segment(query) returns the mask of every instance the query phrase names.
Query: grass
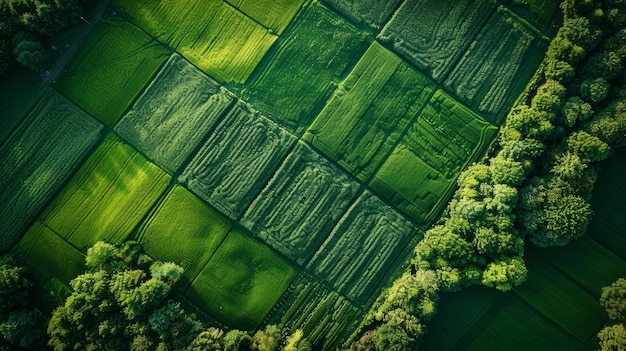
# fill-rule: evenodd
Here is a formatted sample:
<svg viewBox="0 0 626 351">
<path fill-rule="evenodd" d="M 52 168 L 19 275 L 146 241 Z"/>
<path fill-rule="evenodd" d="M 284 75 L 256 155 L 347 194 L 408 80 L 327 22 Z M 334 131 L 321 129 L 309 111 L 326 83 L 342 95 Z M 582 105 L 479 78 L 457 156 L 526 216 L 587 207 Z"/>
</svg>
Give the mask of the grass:
<svg viewBox="0 0 626 351">
<path fill-rule="evenodd" d="M 270 29 L 280 35 L 292 20 L 299 10 L 304 2 L 304 0 L 225 0 L 227 2 L 265 27 Z"/>
<path fill-rule="evenodd" d="M 299 275 L 284 294 L 276 305 L 274 313 L 267 319 L 267 324 L 282 324 L 284 329 L 292 333 L 299 329 L 303 330 L 304 334 L 315 350 L 331 350 L 338 349 L 348 336 L 358 325 L 362 318 L 362 312 L 339 294 L 324 287 L 324 285 Z"/>
<path fill-rule="evenodd" d="M 169 176 L 156 166 L 150 163 L 135 150 L 122 142 L 112 134 L 106 138 L 49 206 L 39 220 L 80 250 L 84 252 L 97 241 L 105 241 L 115 244 L 123 242 L 165 190 L 170 180 Z"/>
<path fill-rule="evenodd" d="M 138 237 L 144 248 L 145 252 L 157 260 L 167 262 L 174 262 L 182 266 L 185 270 L 182 284 L 178 282 L 177 287 L 186 288 L 195 278 L 225 238 L 231 227 L 232 223 L 181 186 L 175 186 L 170 191 L 151 217 L 142 228 Z"/>
<path fill-rule="evenodd" d="M 384 28 L 378 38 L 389 45 L 393 45 L 394 49 L 405 58 L 416 65 L 422 71 L 438 82 L 442 82 L 469 45 L 495 7 L 494 0 L 481 0 L 477 1 L 469 0 L 407 0 L 401 6 Z"/>
<path fill-rule="evenodd" d="M 273 123 L 242 103 L 237 103 L 216 128 L 211 135 L 179 178 L 184 183 L 199 196 L 233 219 L 239 218 L 278 167 L 288 151 L 296 141 L 294 137 Z"/>
<path fill-rule="evenodd" d="M 85 271 L 85 258 L 84 254 L 77 250 L 49 228 L 37 221 L 31 227 L 11 253 L 46 276 L 51 277 L 55 277 L 67 284 L 71 280 Z"/>
<path fill-rule="evenodd" d="M 113 0 L 114 6 L 123 13 L 129 16 L 133 22 L 160 41 L 174 49 L 195 65 L 222 83 L 244 83 L 278 37 L 253 20 L 221 0 L 167 1 Z"/>
<path fill-rule="evenodd" d="M 537 36 L 535 30 L 529 27 L 504 7 L 500 7 L 483 27 L 476 38 L 446 79 L 444 85 L 463 99 L 466 103 L 484 115 L 499 116 L 493 119 L 493 123 L 501 123 L 514 102 L 527 85 L 543 58 L 548 43 Z"/>
<path fill-rule="evenodd" d="M 5 73 L 0 80 L 0 106 L 2 106 L 2 112 L 0 112 L 0 143 L 1 145 L 23 118 L 35 101 L 36 96 L 43 83 L 37 74 L 21 66 L 12 67 L 10 71 Z"/>
<path fill-rule="evenodd" d="M 364 23 L 375 29 L 379 29 L 383 26 L 393 13 L 400 2 L 400 0 L 381 1 L 377 0 L 325 0 L 323 1 L 356 23 Z"/>
<path fill-rule="evenodd" d="M 297 273 L 296 269 L 266 246 L 248 237 L 245 233 L 237 229 L 230 232 L 225 240 L 187 291 L 186 295 L 202 308 L 208 311 L 213 317 L 230 326 L 246 330 L 252 330 L 258 325 L 289 285 Z"/>
<path fill-rule="evenodd" d="M 140 29 L 126 22 L 113 20 L 105 20 L 95 28 L 73 57 L 57 80 L 55 86 L 60 91 L 89 113 L 110 127 L 114 126 L 123 113 L 166 59 L 169 53 L 167 49 L 141 31 Z"/>
<path fill-rule="evenodd" d="M 289 258 L 300 264 L 305 264 L 348 207 L 356 195 L 359 185 L 336 167 L 324 159 L 303 143 L 297 145 L 265 187 L 246 211 L 241 223 L 264 241 Z"/>
<path fill-rule="evenodd" d="M 0 251 L 5 251 L 18 241 L 20 237 L 40 212 L 70 176 L 100 137 L 102 126 L 69 101 L 53 90 L 49 90 L 36 104 L 12 135 L 0 148 L 0 189 L 0 203 L 4 204 L 0 208 Z"/>
<path fill-rule="evenodd" d="M 363 181 L 367 181 L 396 144 L 404 130 L 412 122 L 434 91 L 433 83 L 409 66 L 395 54 L 374 42 L 366 52 L 347 78 L 342 83 L 329 102 L 306 132 L 303 138 L 358 178 Z"/>
<path fill-rule="evenodd" d="M 299 134 L 307 127 L 311 120 L 322 108 L 336 87 L 335 82 L 343 78 L 356 62 L 366 47 L 365 38 L 354 26 L 345 21 L 323 6 L 316 3 L 305 9 L 304 15 L 298 19 L 292 30 L 286 33 L 276 52 L 269 63 L 243 94 L 246 99 L 266 115 L 274 119 L 289 130 Z"/>
<path fill-rule="evenodd" d="M 389 279 L 391 274 L 407 255 L 416 242 L 411 242 L 416 232 L 414 226 L 400 214 L 369 192 L 364 192 L 354 203 L 342 218 L 308 264 L 307 269 L 315 276 L 326 281 L 329 285 L 351 299 L 365 305 L 372 296 L 378 295 L 381 285 Z"/>
<path fill-rule="evenodd" d="M 386 199 L 413 218 L 418 224 L 428 226 L 446 203 L 458 175 L 472 162 L 481 157 L 497 129 L 441 91 L 437 91 L 423 110 L 415 123 L 411 125 L 400 143 L 382 165 L 370 182 L 373 189 Z"/>
<path fill-rule="evenodd" d="M 162 69 L 131 109 L 114 128 L 119 135 L 137 147 L 153 161 L 171 174 L 175 173 L 184 163 L 195 149 L 229 108 L 233 100 L 221 90 L 219 84 L 208 77 L 177 54 L 173 54 Z"/>
</svg>

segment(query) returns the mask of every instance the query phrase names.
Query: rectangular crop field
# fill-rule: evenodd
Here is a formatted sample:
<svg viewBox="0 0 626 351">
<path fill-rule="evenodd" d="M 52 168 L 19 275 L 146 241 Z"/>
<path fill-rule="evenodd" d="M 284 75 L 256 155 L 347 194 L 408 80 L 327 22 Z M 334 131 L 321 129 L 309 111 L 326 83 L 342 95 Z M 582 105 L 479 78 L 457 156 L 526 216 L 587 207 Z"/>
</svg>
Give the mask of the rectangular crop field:
<svg viewBox="0 0 626 351">
<path fill-rule="evenodd" d="M 239 218 L 277 168 L 295 142 L 295 138 L 272 122 L 252 110 L 244 104 L 239 102 L 232 108 L 224 119 L 211 134 L 209 138 L 179 178 L 191 190 L 224 213 L 232 219 Z"/>
<path fill-rule="evenodd" d="M 500 7 L 487 22 L 471 45 L 451 72 L 444 83 L 447 88 L 453 91 L 477 111 L 491 115 L 498 115 L 497 123 L 500 123 L 514 102 L 527 85 L 542 60 L 548 43 L 538 36 L 536 30 L 530 27 L 504 7 Z"/>
<path fill-rule="evenodd" d="M 392 45 L 395 50 L 411 62 L 417 65 L 419 69 L 429 75 L 438 82 L 442 82 L 474 38 L 495 7 L 495 2 L 491 0 L 406 0 L 380 33 L 379 39 Z"/>
<path fill-rule="evenodd" d="M 71 280 L 85 271 L 85 256 L 71 245 L 59 236 L 48 227 L 36 221 L 22 238 L 18 245 L 10 252 L 22 261 L 48 276 L 57 278 L 67 284 Z"/>
<path fill-rule="evenodd" d="M 41 216 L 39 220 L 80 250 L 84 252 L 96 242 L 101 240 L 116 244 L 124 241 L 154 203 L 161 195 L 169 184 L 170 178 L 165 172 L 149 162 L 135 150 L 122 142 L 112 134 L 109 135 L 89 158 Z"/>
<path fill-rule="evenodd" d="M 220 82 L 227 83 L 244 83 L 277 38 L 265 28 L 230 5 L 220 0 L 159 1 L 137 0 L 113 0 L 114 6 L 129 17 L 135 23 L 160 41 L 174 48 L 188 60 Z"/>
<path fill-rule="evenodd" d="M 433 83 L 411 67 L 395 54 L 374 42 L 360 60 L 350 74 L 341 84 L 329 102 L 306 132 L 303 138 L 358 178 L 366 182 L 388 155 L 406 128 L 416 117 L 422 107 L 432 95 L 435 89 Z"/>
<path fill-rule="evenodd" d="M 457 178 L 460 172 L 482 155 L 497 129 L 441 91 L 437 91 L 418 117 L 417 122 L 410 126 L 407 133 L 375 175 L 370 184 L 380 195 L 390 201 L 420 224 L 428 225 L 447 201 Z"/>
<path fill-rule="evenodd" d="M 126 22 L 113 20 L 105 20 L 94 29 L 88 38 L 82 45 L 56 81 L 55 87 L 92 115 L 107 125 L 112 127 L 166 59 L 169 53 L 166 48 L 148 36 L 138 28 Z"/>
<path fill-rule="evenodd" d="M 184 273 L 183 284 L 179 282 L 176 286 L 183 289 L 195 278 L 225 238 L 232 225 L 229 221 L 181 186 L 174 186 L 140 231 L 138 239 L 142 244 L 146 253 L 158 260 L 175 262 L 185 269 Z"/>
<path fill-rule="evenodd" d="M 315 350 L 337 350 L 347 338 L 350 332 L 354 331 L 362 319 L 362 311 L 338 294 L 325 288 L 322 284 L 310 280 L 302 275 L 299 275 L 290 286 L 277 303 L 271 316 L 265 322 L 269 324 L 282 324 L 286 330 L 292 333 L 299 329 L 303 330 L 304 334 Z"/>
<path fill-rule="evenodd" d="M 381 284 L 387 281 L 395 274 L 395 270 L 406 257 L 414 245 L 409 243 L 415 238 L 415 228 L 409 221 L 367 190 L 353 204 L 315 254 L 307 266 L 307 270 L 311 272 L 314 276 L 324 280 L 338 291 L 346 295 L 353 301 L 366 305 L 369 298 L 378 295 Z"/>
<path fill-rule="evenodd" d="M 581 342 L 585 342 L 597 332 L 597 328 L 601 326 L 607 315 L 597 301 L 600 296 L 591 296 L 561 273 L 550 266 L 536 259 L 530 258 L 526 260 L 530 278 L 522 285 L 514 289 L 517 294 L 537 310 L 569 332 L 573 337 Z"/>
<path fill-rule="evenodd" d="M 364 23 L 376 29 L 380 29 L 388 20 L 399 5 L 401 0 L 390 0 L 386 1 L 374 0 L 324 0 L 324 3 L 326 3 L 353 21 L 360 23 Z"/>
<path fill-rule="evenodd" d="M 100 138 L 102 126 L 68 100 L 53 90 L 49 90 L 36 104 L 16 130 L 0 148 L 0 203 L 0 251 L 5 251 L 16 242 L 44 207 L 51 199 Z"/>
<path fill-rule="evenodd" d="M 233 99 L 224 92 L 217 83 L 182 58 L 179 54 L 174 54 L 130 110 L 120 121 L 115 129 L 118 134 L 138 148 L 152 160 L 171 174 L 176 172 L 232 104 Z"/>
<path fill-rule="evenodd" d="M 230 232 L 222 244 L 187 290 L 186 294 L 191 300 L 210 313 L 213 317 L 226 324 L 233 327 L 246 330 L 252 330 L 260 323 L 297 274 L 296 269 L 266 246 L 252 239 L 245 233 L 237 229 Z"/>
<path fill-rule="evenodd" d="M 300 141 L 289 155 L 269 182 L 245 213 L 241 223 L 255 234 L 284 255 L 300 264 L 306 263 L 343 214 L 355 197 L 360 186 L 346 174 Z"/>
<path fill-rule="evenodd" d="M 305 0 L 224 0 L 265 27 L 270 29 L 278 34 L 282 33 L 297 13 Z"/>
<path fill-rule="evenodd" d="M 321 109 L 336 87 L 335 82 L 343 78 L 365 50 L 365 38 L 356 28 L 320 4 L 315 3 L 305 9 L 305 13 L 282 39 L 274 56 L 258 77 L 252 81 L 244 96 L 264 114 L 271 117 L 287 128 L 299 134 L 309 124 L 311 120 Z"/>
</svg>

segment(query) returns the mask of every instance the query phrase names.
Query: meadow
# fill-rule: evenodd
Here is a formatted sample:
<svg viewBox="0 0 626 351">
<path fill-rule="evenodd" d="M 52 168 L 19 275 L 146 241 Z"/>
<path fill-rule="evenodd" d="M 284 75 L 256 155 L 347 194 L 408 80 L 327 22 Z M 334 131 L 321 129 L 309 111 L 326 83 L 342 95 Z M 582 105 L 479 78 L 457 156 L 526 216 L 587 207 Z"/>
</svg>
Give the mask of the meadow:
<svg viewBox="0 0 626 351">
<path fill-rule="evenodd" d="M 105 20 L 97 26 L 89 37 L 72 58 L 54 84 L 57 89 L 83 109 L 106 125 L 111 127 L 115 125 L 121 116 L 169 55 L 169 50 L 148 36 L 138 28 L 127 22 L 116 20 Z"/>
</svg>

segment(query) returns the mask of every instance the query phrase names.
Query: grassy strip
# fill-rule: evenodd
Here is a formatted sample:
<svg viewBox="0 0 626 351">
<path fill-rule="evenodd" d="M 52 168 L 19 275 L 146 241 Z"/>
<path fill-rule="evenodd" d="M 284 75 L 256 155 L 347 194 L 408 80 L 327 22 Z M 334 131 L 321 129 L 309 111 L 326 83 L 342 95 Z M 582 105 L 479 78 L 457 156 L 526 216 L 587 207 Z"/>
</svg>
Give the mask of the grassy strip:
<svg viewBox="0 0 626 351">
<path fill-rule="evenodd" d="M 303 4 L 305 0 L 224 0 L 264 26 L 271 29 L 278 34 L 282 33 L 292 20 Z"/>
<path fill-rule="evenodd" d="M 0 148 L 0 190 L 0 227 L 0 251 L 5 251 L 17 241 L 44 206 L 55 194 L 101 136 L 102 126 L 58 93 L 50 89 L 37 103 L 14 133 Z"/>
<path fill-rule="evenodd" d="M 350 19 L 358 23 L 364 23 L 375 29 L 380 29 L 386 22 L 393 13 L 400 1 L 400 0 L 381 1 L 379 0 L 325 0 L 323 1 Z"/>
<path fill-rule="evenodd" d="M 307 126 L 333 92 L 336 86 L 334 82 L 342 78 L 365 50 L 365 38 L 356 28 L 343 20 L 326 8 L 316 3 L 307 8 L 305 14 L 298 21 L 293 29 L 280 44 L 277 52 L 263 72 L 250 84 L 249 91 L 244 92 L 244 96 L 263 113 L 273 118 L 292 131 L 299 133 Z"/>
<path fill-rule="evenodd" d="M 36 221 L 31 227 L 11 253 L 34 268 L 48 277 L 54 277 L 66 283 L 85 271 L 85 256 L 64 240 L 49 228 L 38 221 Z"/>
<path fill-rule="evenodd" d="M 306 263 L 318 247 L 323 239 L 332 229 L 356 195 L 359 185 L 303 143 L 299 143 L 283 163 L 276 173 L 245 213 L 241 223 L 281 253 L 300 264 Z"/>
<path fill-rule="evenodd" d="M 105 20 L 96 27 L 71 60 L 60 77 L 56 81 L 55 87 L 89 113 L 109 126 L 114 126 L 123 113 L 160 66 L 166 59 L 169 53 L 167 49 L 149 37 L 138 28 L 126 22 L 111 20 Z"/>
<path fill-rule="evenodd" d="M 230 106 L 233 99 L 220 90 L 219 85 L 185 60 L 181 56 L 174 54 L 130 110 L 115 127 L 116 132 L 137 147 L 160 166 L 172 174 L 177 171 Z"/>
<path fill-rule="evenodd" d="M 188 60 L 220 82 L 244 83 L 277 38 L 265 28 L 231 6 L 221 0 L 165 1 L 113 0 L 114 6 L 127 15 L 139 26 L 164 43 L 174 48 Z"/>
<path fill-rule="evenodd" d="M 208 202 L 233 219 L 237 219 L 244 211 L 278 167 L 287 152 L 295 142 L 295 138 L 279 127 L 242 103 L 238 103 L 229 112 L 224 119 L 217 127 L 180 177 L 179 180 L 186 184 L 190 189 Z"/>
<path fill-rule="evenodd" d="M 407 133 L 401 142 L 383 164 L 370 183 L 373 189 L 404 211 L 420 224 L 428 225 L 447 201 L 451 191 L 460 172 L 482 155 L 497 130 L 496 128 L 442 92 L 438 90 L 418 118 L 417 122 L 410 126 Z"/>
<path fill-rule="evenodd" d="M 365 304 L 368 299 L 380 292 L 379 288 L 389 277 L 389 272 L 393 272 L 399 263 L 413 247 L 409 242 L 414 238 L 415 228 L 411 223 L 375 196 L 369 192 L 364 192 L 355 202 L 333 230 L 307 265 L 307 269 L 353 300 Z"/>
<path fill-rule="evenodd" d="M 312 281 L 300 275 L 291 285 L 276 305 L 274 313 L 266 322 L 270 324 L 282 324 L 284 329 L 294 332 L 297 328 L 303 330 L 304 334 L 316 350 L 333 350 L 338 348 L 351 331 L 355 329 L 362 317 L 359 309 L 336 293 L 327 289 L 322 285 Z"/>
<path fill-rule="evenodd" d="M 250 238 L 238 229 L 230 232 L 225 240 L 186 292 L 187 296 L 202 308 L 206 310 L 214 317 L 228 325 L 241 329 L 250 330 L 255 328 L 270 310 L 297 274 L 296 269 L 264 245 Z"/>
<path fill-rule="evenodd" d="M 430 81 L 406 64 L 401 58 L 374 42 L 336 92 L 305 134 L 303 138 L 358 178 L 364 181 L 368 180 L 397 142 L 400 136 L 434 92 L 434 86 Z"/>
<path fill-rule="evenodd" d="M 505 8 L 500 7 L 483 27 L 476 38 L 447 78 L 444 84 L 449 89 L 453 91 L 477 111 L 493 116 L 493 123 L 502 123 L 503 119 L 515 100 L 524 89 L 542 60 L 547 46 L 547 42 L 538 37 L 533 30 L 520 21 Z"/>
<path fill-rule="evenodd" d="M 226 236 L 231 227 L 232 223 L 181 186 L 176 186 L 170 190 L 167 196 L 141 230 L 138 239 L 142 244 L 146 253 L 157 260 L 175 262 L 185 269 L 183 279 L 176 285 L 184 290 L 195 278 Z"/>
<path fill-rule="evenodd" d="M 124 241 L 154 203 L 165 190 L 170 180 L 167 174 L 146 160 L 132 148 L 110 134 L 79 170 L 66 186 L 56 197 L 40 218 L 42 222 L 80 250 L 84 252 L 96 242 L 101 240 L 116 244 Z"/>
<path fill-rule="evenodd" d="M 460 0 L 407 0 L 401 6 L 379 35 L 379 39 L 393 45 L 395 50 L 407 59 L 418 66 L 422 72 L 426 73 L 439 82 L 443 81 L 447 74 L 478 32 L 496 4 L 491 0 Z"/>
</svg>

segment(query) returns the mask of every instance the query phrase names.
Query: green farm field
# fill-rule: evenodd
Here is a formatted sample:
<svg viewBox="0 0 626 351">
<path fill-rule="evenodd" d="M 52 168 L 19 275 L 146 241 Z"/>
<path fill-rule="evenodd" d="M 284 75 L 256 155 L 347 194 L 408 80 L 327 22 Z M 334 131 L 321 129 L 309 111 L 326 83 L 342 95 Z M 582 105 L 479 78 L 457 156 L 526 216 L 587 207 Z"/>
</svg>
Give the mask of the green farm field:
<svg viewBox="0 0 626 351">
<path fill-rule="evenodd" d="M 409 259 L 426 231 L 441 218 L 457 186 L 458 175 L 488 154 L 508 113 L 539 68 L 560 15 L 558 2 L 499 0 L 276 0 L 111 0 L 103 16 L 50 87 L 41 87 L 27 79 L 20 83 L 12 74 L 0 89 L 10 94 L 0 98 L 0 128 L 0 188 L 0 223 L 0 252 L 11 252 L 45 274 L 66 283 L 85 270 L 85 253 L 98 240 L 118 245 L 136 239 L 150 259 L 177 264 L 185 270 L 173 288 L 177 298 L 211 327 L 246 330 L 250 336 L 270 325 L 277 325 L 283 338 L 301 329 L 314 350 L 343 350 L 360 325 L 389 296 L 387 288 L 403 271 L 423 269 Z M 455 295 L 443 294 L 420 350 L 544 350 L 588 349 L 606 316 L 598 304 L 599 289 L 626 272 L 626 241 L 614 232 L 623 227 L 624 202 L 616 197 L 593 205 L 600 219 L 591 223 L 591 235 L 566 249 L 527 250 L 528 282 L 506 293 L 474 288 Z M 593 197 L 624 193 L 623 176 L 609 176 Z M 378 315 L 380 325 L 398 324 L 397 315 Z M 426 330 L 427 320 L 403 327 Z M 489 258 L 481 257 L 467 265 L 484 266 Z M 611 167 L 623 169 L 624 155 Z M 413 309 L 434 309 L 437 301 Z M 11 83 L 24 89 L 10 92 Z"/>
</svg>

